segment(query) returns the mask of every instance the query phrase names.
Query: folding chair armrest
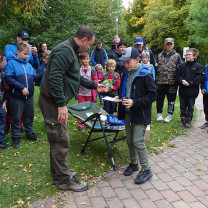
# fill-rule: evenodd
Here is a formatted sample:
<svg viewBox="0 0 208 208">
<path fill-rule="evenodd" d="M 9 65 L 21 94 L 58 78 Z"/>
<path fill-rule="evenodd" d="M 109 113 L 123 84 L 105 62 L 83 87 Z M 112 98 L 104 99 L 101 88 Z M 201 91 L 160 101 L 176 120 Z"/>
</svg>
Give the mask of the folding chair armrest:
<svg viewBox="0 0 208 208">
<path fill-rule="evenodd" d="M 99 112 L 97 113 L 95 113 L 91 115 L 84 121 L 82 122 L 84 123 L 88 121 L 95 119 L 93 118 L 97 118 L 103 113 Z"/>
</svg>

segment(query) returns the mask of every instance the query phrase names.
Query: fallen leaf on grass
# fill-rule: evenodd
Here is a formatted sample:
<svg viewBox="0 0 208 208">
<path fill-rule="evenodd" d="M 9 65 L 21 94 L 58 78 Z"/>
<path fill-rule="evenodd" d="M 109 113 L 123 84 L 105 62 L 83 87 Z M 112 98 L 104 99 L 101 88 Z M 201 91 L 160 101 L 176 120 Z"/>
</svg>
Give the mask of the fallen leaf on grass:
<svg viewBox="0 0 208 208">
<path fill-rule="evenodd" d="M 18 157 L 20 154 L 20 152 L 15 152 L 13 156 L 16 157 Z"/>
<path fill-rule="evenodd" d="M 33 182 L 30 182 L 26 185 L 30 186 L 32 183 Z"/>
<path fill-rule="evenodd" d="M 33 166 L 31 165 L 33 164 L 29 163 L 29 167 Z"/>
<path fill-rule="evenodd" d="M 166 143 L 162 143 L 164 147 L 168 145 Z"/>
<path fill-rule="evenodd" d="M 16 202 L 19 204 L 23 204 L 24 202 L 20 199 Z"/>
<path fill-rule="evenodd" d="M 101 163 L 101 166 L 104 167 L 105 165 L 105 163 Z"/>
</svg>

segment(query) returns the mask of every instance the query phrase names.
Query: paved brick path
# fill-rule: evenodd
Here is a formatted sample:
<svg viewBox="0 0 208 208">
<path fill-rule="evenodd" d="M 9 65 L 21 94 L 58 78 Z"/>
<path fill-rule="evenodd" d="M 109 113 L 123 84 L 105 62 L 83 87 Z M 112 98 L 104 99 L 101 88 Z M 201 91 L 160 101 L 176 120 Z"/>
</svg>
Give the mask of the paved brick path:
<svg viewBox="0 0 208 208">
<path fill-rule="evenodd" d="M 55 197 L 36 202 L 32 207 L 49 207 L 53 208 L 57 207 L 74 208 L 146 208 L 208 208 L 208 137 L 207 130 L 202 130 L 198 127 L 204 123 L 204 115 L 202 111 L 202 97 L 200 96 L 197 100 L 196 104 L 199 111 L 196 123 L 194 124 L 193 128 L 189 129 L 184 136 L 179 137 L 170 142 L 175 145 L 175 148 L 168 147 L 164 149 L 164 152 L 157 155 L 150 156 L 151 169 L 154 174 L 151 180 L 141 185 L 135 185 L 132 179 L 136 177 L 136 173 L 132 176 L 126 177 L 117 173 L 108 175 L 109 181 L 99 181 L 87 191 L 79 193 L 67 192 L 61 196 L 59 200 Z"/>
</svg>

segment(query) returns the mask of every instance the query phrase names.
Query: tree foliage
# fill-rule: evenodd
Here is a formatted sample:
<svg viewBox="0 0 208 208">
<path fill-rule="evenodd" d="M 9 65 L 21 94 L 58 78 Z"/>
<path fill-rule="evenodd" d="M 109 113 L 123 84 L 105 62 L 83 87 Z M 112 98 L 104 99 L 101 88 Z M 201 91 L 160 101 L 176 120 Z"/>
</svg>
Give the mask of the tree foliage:
<svg viewBox="0 0 208 208">
<path fill-rule="evenodd" d="M 84 0 L 32 0 L 34 1 L 26 0 L 21 1 L 17 0 L 9 1 L 11 0 L 0 0 L 0 10 L 1 14 L 0 31 L 0 49 L 2 52 L 6 44 L 10 44 L 16 42 L 16 34 L 20 31 L 25 30 L 30 34 L 31 40 L 35 41 L 37 46 L 38 42 L 46 41 L 50 49 L 58 43 L 74 35 L 80 25 L 90 25 L 95 30 L 97 39 L 102 40 L 108 49 L 109 49 L 116 34 L 116 24 L 115 17 L 119 16 L 119 33 L 126 39 L 126 32 L 124 26 L 123 9 L 121 5 L 122 0 L 90 0 L 92 1 Z"/>
<path fill-rule="evenodd" d="M 167 1 L 159 0 L 134 0 L 130 7 L 125 13 L 125 20 L 127 20 L 129 36 L 131 33 L 132 39 L 132 43 L 135 36 L 143 36 L 147 40 L 148 44 L 153 50 L 156 53 L 160 52 L 163 48 L 164 42 L 165 37 L 173 37 L 175 40 L 175 47 L 178 52 L 182 52 L 183 47 L 189 46 L 190 47 L 195 47 L 200 49 L 200 53 L 205 57 L 207 56 L 208 39 L 207 35 L 208 29 L 208 5 L 207 0 L 165 0 Z"/>
</svg>

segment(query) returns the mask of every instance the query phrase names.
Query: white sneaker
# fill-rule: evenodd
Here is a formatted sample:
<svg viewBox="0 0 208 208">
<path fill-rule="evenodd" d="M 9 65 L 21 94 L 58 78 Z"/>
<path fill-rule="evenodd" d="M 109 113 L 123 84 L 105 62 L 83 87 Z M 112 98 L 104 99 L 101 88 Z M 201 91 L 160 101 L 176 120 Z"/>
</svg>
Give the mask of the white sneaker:
<svg viewBox="0 0 208 208">
<path fill-rule="evenodd" d="M 168 122 L 167 123 L 171 121 L 172 120 L 172 116 L 173 115 L 169 114 L 168 115 L 164 120 L 164 122 Z"/>
<path fill-rule="evenodd" d="M 158 121 L 162 121 L 163 119 L 163 117 L 161 113 L 158 113 L 157 116 L 156 120 Z"/>
</svg>

